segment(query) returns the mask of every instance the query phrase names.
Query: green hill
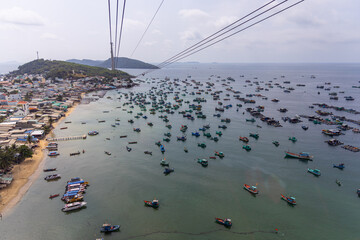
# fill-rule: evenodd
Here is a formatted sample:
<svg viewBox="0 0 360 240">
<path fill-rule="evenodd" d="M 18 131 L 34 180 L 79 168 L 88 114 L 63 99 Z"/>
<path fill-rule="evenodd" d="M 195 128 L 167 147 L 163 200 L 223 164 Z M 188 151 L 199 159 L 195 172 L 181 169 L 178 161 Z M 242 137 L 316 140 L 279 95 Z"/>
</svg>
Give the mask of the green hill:
<svg viewBox="0 0 360 240">
<path fill-rule="evenodd" d="M 79 64 L 62 61 L 52 60 L 54 61 L 49 60 L 39 59 L 27 63 L 18 67 L 18 70 L 9 73 L 12 75 L 33 74 L 45 74 L 45 78 L 56 78 L 54 77 L 63 78 L 75 78 L 98 76 L 102 76 L 108 78 L 118 77 L 121 78 L 129 78 L 132 76 L 127 73 L 118 70 L 112 71 L 105 68 L 100 67 L 96 67 Z"/>
<path fill-rule="evenodd" d="M 114 58 L 114 59 L 116 63 L 116 68 L 122 68 L 141 69 L 158 69 L 158 67 L 151 64 L 147 63 L 137 60 L 123 57 L 118 57 L 120 58 Z M 66 61 L 68 62 L 77 63 L 92 66 L 96 66 L 106 68 L 111 68 L 111 60 L 110 58 L 104 61 L 98 60 L 82 59 L 84 60 L 72 59 Z"/>
</svg>

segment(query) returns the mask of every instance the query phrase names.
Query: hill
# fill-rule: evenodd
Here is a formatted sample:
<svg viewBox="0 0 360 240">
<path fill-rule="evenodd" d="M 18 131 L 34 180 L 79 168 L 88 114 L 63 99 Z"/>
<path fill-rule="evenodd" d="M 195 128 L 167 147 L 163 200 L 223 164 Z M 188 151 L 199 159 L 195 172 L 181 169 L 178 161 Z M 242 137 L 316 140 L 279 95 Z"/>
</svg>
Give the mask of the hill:
<svg viewBox="0 0 360 240">
<path fill-rule="evenodd" d="M 122 71 L 117 70 L 113 71 L 100 67 L 96 67 L 62 61 L 52 60 L 54 61 L 49 60 L 39 59 L 40 60 L 35 60 L 25 64 L 18 67 L 18 70 L 9 73 L 12 75 L 33 74 L 45 74 L 45 78 L 56 78 L 54 77 L 63 78 L 76 78 L 98 76 L 103 76 L 107 78 L 117 77 L 124 78 L 130 78 L 130 75 Z"/>
<path fill-rule="evenodd" d="M 123 57 L 118 57 L 120 58 L 115 58 L 115 61 L 117 61 L 117 68 L 123 68 L 142 69 L 155 69 L 159 68 L 155 66 L 154 65 L 137 60 Z M 66 61 L 69 62 L 87 65 L 92 66 L 96 66 L 106 68 L 111 68 L 111 60 L 110 58 L 104 61 L 96 60 L 82 59 L 84 60 L 72 59 Z"/>
</svg>

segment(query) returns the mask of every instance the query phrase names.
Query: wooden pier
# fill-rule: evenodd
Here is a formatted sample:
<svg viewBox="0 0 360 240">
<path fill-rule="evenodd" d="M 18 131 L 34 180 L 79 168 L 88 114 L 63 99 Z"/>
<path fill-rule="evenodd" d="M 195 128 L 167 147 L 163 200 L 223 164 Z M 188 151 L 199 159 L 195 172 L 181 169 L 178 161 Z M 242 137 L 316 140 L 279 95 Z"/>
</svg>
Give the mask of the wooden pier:
<svg viewBox="0 0 360 240">
<path fill-rule="evenodd" d="M 86 139 L 87 137 L 87 135 L 84 135 L 80 136 L 73 136 L 65 137 L 53 138 L 49 138 L 45 140 L 52 142 L 57 141 L 64 141 L 73 140 Z"/>
</svg>

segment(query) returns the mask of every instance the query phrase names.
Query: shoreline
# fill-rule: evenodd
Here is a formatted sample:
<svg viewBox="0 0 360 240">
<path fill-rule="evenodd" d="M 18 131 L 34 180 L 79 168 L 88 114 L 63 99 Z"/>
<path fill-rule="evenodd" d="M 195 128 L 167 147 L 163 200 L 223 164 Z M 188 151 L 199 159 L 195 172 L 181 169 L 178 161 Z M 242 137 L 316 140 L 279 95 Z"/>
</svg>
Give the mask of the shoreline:
<svg viewBox="0 0 360 240">
<path fill-rule="evenodd" d="M 25 159 L 22 163 L 14 166 L 13 171 L 13 180 L 11 184 L 6 188 L 0 191 L 0 214 L 4 217 L 13 209 L 26 193 L 34 182 L 40 175 L 42 168 L 45 164 L 44 160 L 46 156 L 44 152 L 47 146 L 46 141 L 47 136 L 53 134 L 53 130 L 73 112 L 80 103 L 76 103 L 66 112 L 64 117 L 60 118 L 57 122 L 53 123 L 53 128 L 43 139 L 39 141 L 38 145 L 39 147 L 35 149 L 32 158 Z"/>
</svg>

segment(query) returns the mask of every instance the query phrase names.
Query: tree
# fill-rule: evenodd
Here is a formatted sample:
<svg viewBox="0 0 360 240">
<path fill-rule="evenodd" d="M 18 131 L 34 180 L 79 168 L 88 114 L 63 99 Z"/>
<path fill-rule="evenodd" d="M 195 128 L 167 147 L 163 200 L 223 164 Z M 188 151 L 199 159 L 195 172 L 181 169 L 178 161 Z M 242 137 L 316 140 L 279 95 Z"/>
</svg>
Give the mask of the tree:
<svg viewBox="0 0 360 240">
<path fill-rule="evenodd" d="M 30 134 L 29 133 L 27 137 L 27 141 L 30 145 L 32 142 L 32 138 Z"/>
<path fill-rule="evenodd" d="M 17 148 L 17 151 L 20 155 L 20 159 L 23 160 L 26 158 L 32 157 L 33 153 L 32 148 L 31 150 L 28 146 L 24 145 L 21 145 L 21 146 Z"/>
</svg>

